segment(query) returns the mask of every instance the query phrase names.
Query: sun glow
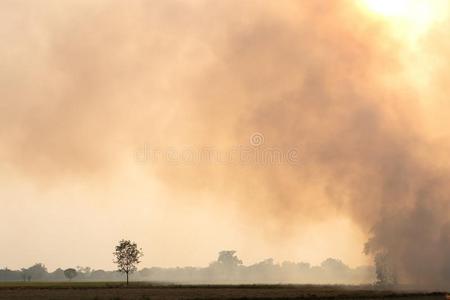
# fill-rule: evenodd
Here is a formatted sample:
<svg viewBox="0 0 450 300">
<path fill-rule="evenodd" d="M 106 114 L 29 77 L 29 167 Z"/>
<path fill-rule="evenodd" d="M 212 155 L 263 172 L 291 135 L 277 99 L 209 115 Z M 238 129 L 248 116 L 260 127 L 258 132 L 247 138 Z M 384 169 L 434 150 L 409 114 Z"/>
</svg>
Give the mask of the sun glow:
<svg viewBox="0 0 450 300">
<path fill-rule="evenodd" d="M 420 34 L 428 30 L 432 25 L 443 17 L 443 12 L 445 12 L 448 4 L 446 0 L 360 0 L 360 2 L 366 10 L 372 14 L 383 18 L 387 21 L 394 23 L 395 26 L 405 27 L 410 34 Z"/>
<path fill-rule="evenodd" d="M 376 13 L 387 16 L 406 16 L 412 13 L 418 13 L 411 11 L 412 8 L 416 9 L 419 4 L 422 6 L 429 3 L 428 1 L 422 2 L 424 1 L 408 0 L 363 0 L 364 4 L 366 5 L 368 9 Z M 425 10 L 424 12 L 420 12 L 420 14 L 428 14 Z M 429 8 L 425 6 L 425 8 Z"/>
<path fill-rule="evenodd" d="M 403 65 L 402 73 L 395 74 L 395 79 L 387 75 L 384 81 L 388 86 L 400 78 L 408 82 L 417 95 L 429 95 L 431 83 L 435 75 L 434 70 L 436 62 L 430 54 L 426 47 L 428 34 L 434 31 L 447 22 L 450 0 L 355 0 L 367 17 L 378 22 L 382 23 L 383 32 L 390 38 L 394 37 L 399 51 Z M 424 105 L 428 105 L 430 101 L 430 97 L 421 97 Z"/>
</svg>

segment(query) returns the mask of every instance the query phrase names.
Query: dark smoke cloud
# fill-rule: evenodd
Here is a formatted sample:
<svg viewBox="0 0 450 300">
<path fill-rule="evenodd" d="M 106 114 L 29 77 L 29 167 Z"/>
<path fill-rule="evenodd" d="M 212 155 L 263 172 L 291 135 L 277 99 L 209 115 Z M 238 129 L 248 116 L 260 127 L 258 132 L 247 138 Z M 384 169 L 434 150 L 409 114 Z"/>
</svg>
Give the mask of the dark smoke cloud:
<svg viewBox="0 0 450 300">
<path fill-rule="evenodd" d="M 229 196 L 241 205 L 249 218 L 263 226 L 268 219 L 279 224 L 278 234 L 288 235 L 291 227 L 307 221 L 326 217 L 332 211 L 338 210 L 348 215 L 372 236 L 366 248 L 370 255 L 385 251 L 389 252 L 404 282 L 447 288 L 450 281 L 449 241 L 448 169 L 445 157 L 447 129 L 442 130 L 438 143 L 426 128 L 433 128 L 412 85 L 400 75 L 406 67 L 403 58 L 405 50 L 400 40 L 390 35 L 387 28 L 361 12 L 349 1 L 316 1 L 133 1 L 129 3 L 114 1 L 39 2 L 7 1 L 1 4 L 1 67 L 0 154 L 3 160 L 39 181 L 58 181 L 64 175 L 109 174 L 124 157 L 129 157 L 140 143 L 166 147 L 185 145 L 224 148 L 246 142 L 253 132 L 263 132 L 266 144 L 285 149 L 301 148 L 301 165 L 188 165 L 170 166 L 157 162 L 149 170 L 181 192 L 207 190 Z M 448 67 L 447 45 L 438 42 L 443 33 L 436 30 L 425 42 L 431 54 Z M 432 76 L 438 90 L 448 90 L 445 86 L 445 67 Z M 433 91 L 431 102 L 440 100 L 442 95 Z"/>
</svg>

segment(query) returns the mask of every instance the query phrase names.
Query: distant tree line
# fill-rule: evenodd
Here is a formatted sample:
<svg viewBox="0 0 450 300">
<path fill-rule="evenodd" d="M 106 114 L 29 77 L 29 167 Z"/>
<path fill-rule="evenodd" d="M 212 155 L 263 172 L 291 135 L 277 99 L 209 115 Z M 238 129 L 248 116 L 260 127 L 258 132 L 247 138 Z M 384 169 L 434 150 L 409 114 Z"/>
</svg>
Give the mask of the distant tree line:
<svg viewBox="0 0 450 300">
<path fill-rule="evenodd" d="M 277 263 L 271 258 L 251 265 L 245 266 L 237 256 L 235 251 L 220 251 L 217 260 L 212 262 L 207 267 L 145 268 L 129 274 L 134 281 L 148 281 L 182 283 L 278 283 L 357 284 L 374 282 L 376 274 L 374 267 L 370 266 L 351 268 L 339 260 L 331 258 L 327 259 L 318 266 L 314 266 L 303 262 L 287 262 Z M 64 270 L 59 268 L 50 273 L 43 264 L 36 264 L 28 268 L 17 270 L 4 269 L 0 270 L 0 281 L 63 281 L 67 280 L 82 281 L 123 281 L 126 274 L 116 271 L 95 270 L 88 267 L 78 267 Z M 130 245 L 122 245 L 121 249 L 116 247 L 116 251 L 123 249 L 130 251 Z"/>
</svg>

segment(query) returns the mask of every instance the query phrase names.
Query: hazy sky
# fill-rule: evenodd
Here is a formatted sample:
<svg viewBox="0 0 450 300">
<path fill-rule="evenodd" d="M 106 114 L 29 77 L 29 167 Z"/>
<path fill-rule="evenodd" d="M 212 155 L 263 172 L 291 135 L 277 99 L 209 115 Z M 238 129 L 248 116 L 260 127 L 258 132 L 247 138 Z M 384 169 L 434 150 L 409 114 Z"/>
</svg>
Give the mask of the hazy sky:
<svg viewBox="0 0 450 300">
<path fill-rule="evenodd" d="M 420 255 L 410 248 L 421 238 L 434 249 L 449 243 L 448 170 L 448 87 L 447 80 L 449 40 L 448 0 L 400 0 L 224 1 L 200 0 L 130 1 L 4 1 L 0 2 L 0 199 L 2 216 L 0 220 L 0 265 L 17 268 L 43 261 L 50 269 L 79 265 L 111 269 L 113 245 L 121 238 L 134 239 L 144 250 L 143 266 L 207 265 L 222 249 L 235 249 L 246 264 L 265 259 L 305 261 L 317 264 L 329 257 L 338 258 L 352 266 L 371 263 L 371 256 L 363 254 L 364 244 L 370 237 L 370 255 L 386 250 L 399 259 L 398 267 L 406 271 L 408 262 L 437 256 L 433 249 Z M 443 265 L 444 256 L 439 254 L 434 266 Z M 268 154 L 262 162 L 254 153 Z M 419 230 L 422 221 L 430 226 Z M 210 156 L 194 157 L 206 151 Z"/>
<path fill-rule="evenodd" d="M 339 257 L 353 264 L 360 264 L 366 261 L 362 251 L 364 236 L 351 222 L 338 214 L 320 222 L 303 226 L 287 238 L 279 238 L 276 231 L 256 225 L 239 211 L 239 207 L 218 196 L 200 192 L 195 200 L 179 199 L 154 178 L 146 176 L 135 168 L 101 186 L 78 179 L 51 189 L 40 189 L 27 182 L 23 184 L 21 177 L 10 178 L 1 177 L 6 186 L 2 191 L 2 197 L 13 201 L 6 201 L 2 206 L 3 213 L 1 233 L 7 247 L 2 247 L 1 253 L 4 264 L 14 268 L 43 260 L 49 268 L 87 265 L 99 268 L 113 268 L 111 250 L 116 242 L 123 237 L 136 240 L 145 251 L 143 266 L 182 266 L 186 265 L 203 266 L 216 259 L 219 249 L 237 249 L 242 259 L 249 263 L 272 257 L 281 260 L 305 260 L 318 264 L 325 258 L 330 256 Z"/>
</svg>

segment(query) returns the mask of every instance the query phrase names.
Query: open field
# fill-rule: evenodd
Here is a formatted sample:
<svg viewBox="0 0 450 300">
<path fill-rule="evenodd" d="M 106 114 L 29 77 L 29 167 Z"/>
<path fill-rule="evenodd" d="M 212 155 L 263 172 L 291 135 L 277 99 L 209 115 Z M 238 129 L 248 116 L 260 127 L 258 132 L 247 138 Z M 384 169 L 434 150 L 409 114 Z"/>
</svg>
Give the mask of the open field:
<svg viewBox="0 0 450 300">
<path fill-rule="evenodd" d="M 29 299 L 39 300 L 44 299 L 81 299 L 96 300 L 156 299 L 163 299 L 167 300 L 176 299 L 367 299 L 427 299 L 431 300 L 438 299 L 446 299 L 446 294 L 440 293 L 395 292 L 375 290 L 365 287 L 322 286 L 304 285 L 172 285 L 141 283 L 134 283 L 127 288 L 121 283 L 103 282 L 80 282 L 46 283 L 32 282 L 28 283 L 16 282 L 0 283 L 0 300 Z"/>
</svg>

